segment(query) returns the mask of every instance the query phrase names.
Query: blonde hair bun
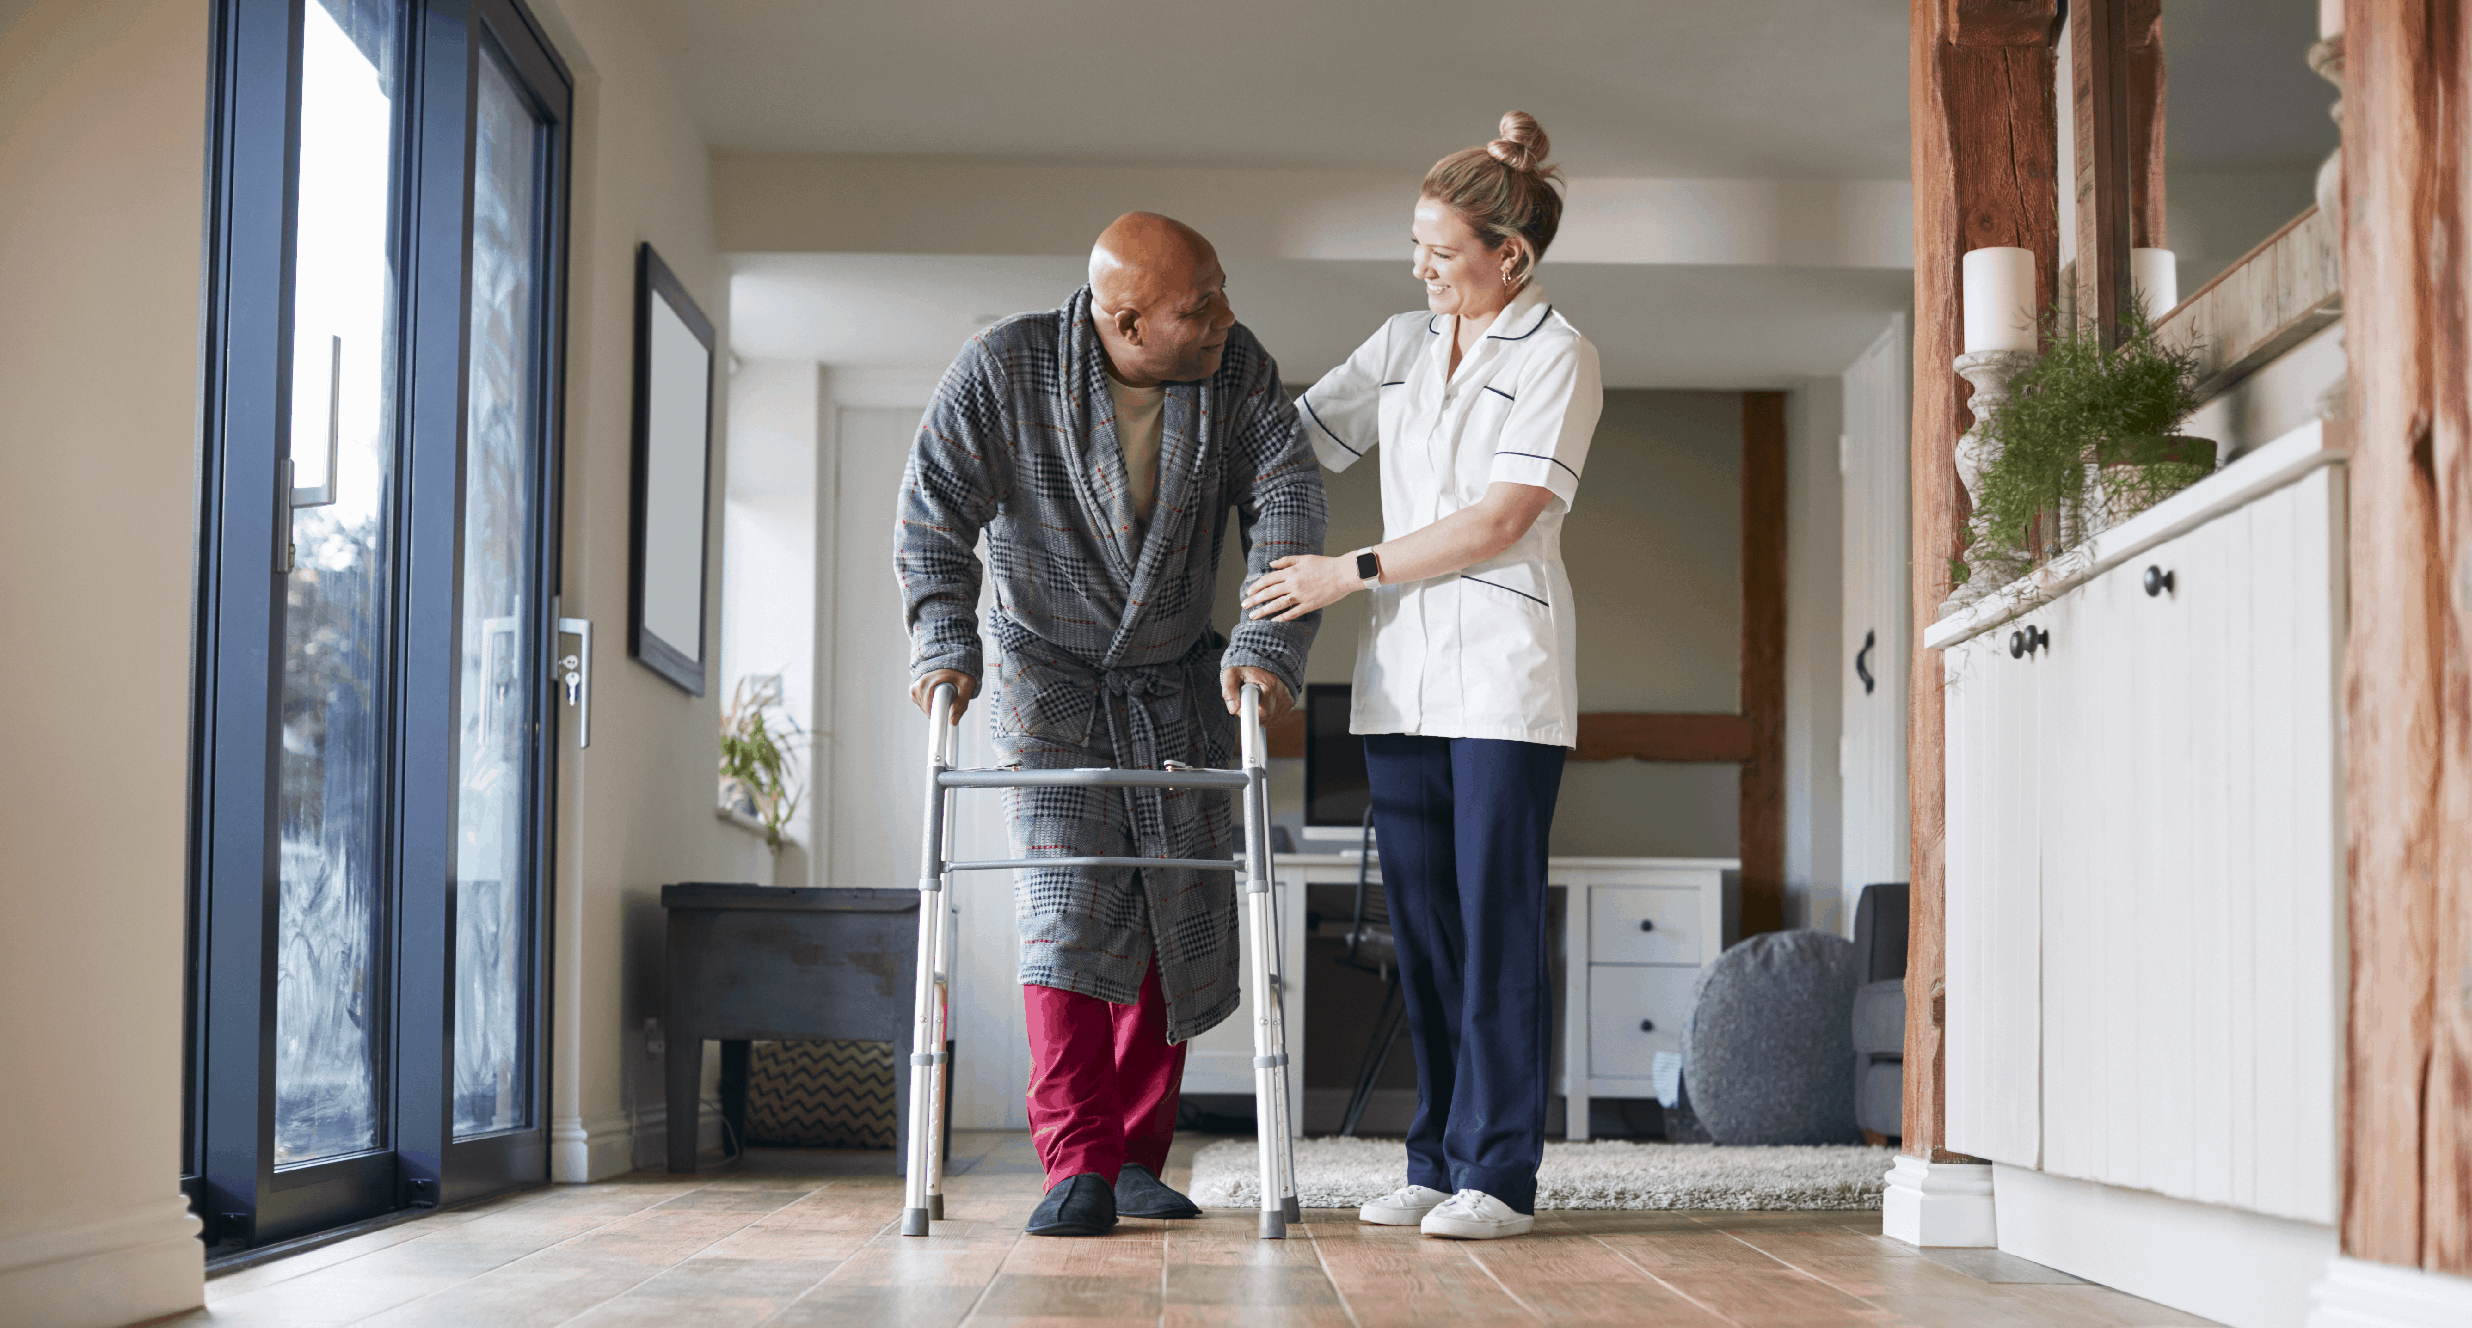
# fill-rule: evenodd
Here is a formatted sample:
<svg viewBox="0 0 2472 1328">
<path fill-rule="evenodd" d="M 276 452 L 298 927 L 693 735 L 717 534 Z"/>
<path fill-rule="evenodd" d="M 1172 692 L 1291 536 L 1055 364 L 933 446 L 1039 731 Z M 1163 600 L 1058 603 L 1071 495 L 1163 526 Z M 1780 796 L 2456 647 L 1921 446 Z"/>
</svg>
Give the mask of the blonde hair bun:
<svg viewBox="0 0 2472 1328">
<path fill-rule="evenodd" d="M 1485 147 L 1488 155 L 1517 171 L 1539 173 L 1550 152 L 1550 140 L 1534 117 L 1523 111 L 1513 110 L 1503 115 L 1498 128 L 1499 136 Z"/>
</svg>

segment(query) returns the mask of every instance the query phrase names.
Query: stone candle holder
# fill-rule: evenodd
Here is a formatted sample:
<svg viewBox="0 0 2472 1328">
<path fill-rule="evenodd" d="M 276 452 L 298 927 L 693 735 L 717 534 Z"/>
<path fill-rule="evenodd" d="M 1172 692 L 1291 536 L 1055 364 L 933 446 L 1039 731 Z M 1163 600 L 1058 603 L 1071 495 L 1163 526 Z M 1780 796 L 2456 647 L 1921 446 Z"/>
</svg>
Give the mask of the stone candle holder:
<svg viewBox="0 0 2472 1328">
<path fill-rule="evenodd" d="M 1980 506 L 1982 474 L 1998 455 L 1996 442 L 1985 435 L 1983 426 L 1988 417 L 2010 398 L 2012 381 L 2040 358 L 2034 352 L 1994 350 L 1963 353 L 1953 361 L 1954 370 L 1975 387 L 1969 406 L 1975 424 L 1956 442 L 1955 464 L 1971 504 Z M 1943 619 L 1971 604 L 1993 588 L 1972 580 L 1955 588 L 1950 598 L 1940 606 L 1939 617 Z"/>
</svg>

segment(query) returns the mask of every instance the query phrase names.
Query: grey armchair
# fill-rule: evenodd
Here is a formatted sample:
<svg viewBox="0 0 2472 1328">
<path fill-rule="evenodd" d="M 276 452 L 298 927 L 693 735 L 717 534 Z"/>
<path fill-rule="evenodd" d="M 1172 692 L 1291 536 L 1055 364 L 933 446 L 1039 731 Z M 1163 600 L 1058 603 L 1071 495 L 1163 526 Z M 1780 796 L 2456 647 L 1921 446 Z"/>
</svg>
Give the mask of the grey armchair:
<svg viewBox="0 0 2472 1328">
<path fill-rule="evenodd" d="M 1906 1007 L 1904 981 L 1907 958 L 1909 887 L 1904 883 L 1866 885 L 1858 902 L 1854 945 L 1863 976 L 1855 995 L 1852 1024 L 1855 1058 L 1856 1121 L 1868 1133 L 1895 1140 L 1902 1136 L 1902 1056 Z"/>
</svg>

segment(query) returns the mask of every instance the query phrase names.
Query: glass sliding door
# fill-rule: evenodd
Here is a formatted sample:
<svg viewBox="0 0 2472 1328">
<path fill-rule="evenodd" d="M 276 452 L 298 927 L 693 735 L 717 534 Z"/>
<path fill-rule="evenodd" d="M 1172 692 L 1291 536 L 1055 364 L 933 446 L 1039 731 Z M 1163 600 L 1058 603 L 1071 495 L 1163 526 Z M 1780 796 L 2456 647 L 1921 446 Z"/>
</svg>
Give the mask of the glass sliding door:
<svg viewBox="0 0 2472 1328">
<path fill-rule="evenodd" d="M 289 413 L 293 465 L 281 691 L 280 890 L 276 984 L 275 1163 L 278 1168 L 378 1149 L 384 1137 L 383 1061 L 388 1042 L 380 958 L 386 933 L 382 846 L 386 821 L 384 766 L 392 609 L 396 280 L 394 233 L 400 6 L 323 0 L 305 8 L 301 58 L 300 133 Z"/>
<path fill-rule="evenodd" d="M 540 264 L 545 252 L 538 184 L 544 132 L 502 55 L 488 48 L 478 66 L 473 184 L 468 395 L 459 639 L 461 648 L 457 757 L 456 955 L 453 1128 L 458 1139 L 533 1126 L 533 956 L 536 946 L 536 744 L 545 685 L 541 668 L 547 648 L 537 602 L 541 355 Z"/>
<path fill-rule="evenodd" d="M 408 1206 L 436 1205 L 546 1178 L 544 1000 L 553 623 L 559 274 L 568 75 L 514 0 L 217 0 L 197 708 L 189 1192 L 215 1248 L 246 1249 Z"/>
</svg>

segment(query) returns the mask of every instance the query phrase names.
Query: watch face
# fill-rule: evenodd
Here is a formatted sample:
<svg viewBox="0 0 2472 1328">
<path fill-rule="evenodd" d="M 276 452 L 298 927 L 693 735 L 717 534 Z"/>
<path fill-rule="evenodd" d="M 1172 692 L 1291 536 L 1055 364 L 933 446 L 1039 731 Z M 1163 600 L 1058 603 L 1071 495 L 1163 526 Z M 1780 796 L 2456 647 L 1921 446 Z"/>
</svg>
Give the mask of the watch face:
<svg viewBox="0 0 2472 1328">
<path fill-rule="evenodd" d="M 1380 565 L 1377 555 L 1369 551 L 1358 553 L 1356 561 L 1356 571 L 1360 579 L 1369 580 L 1376 578 L 1380 575 Z"/>
</svg>

